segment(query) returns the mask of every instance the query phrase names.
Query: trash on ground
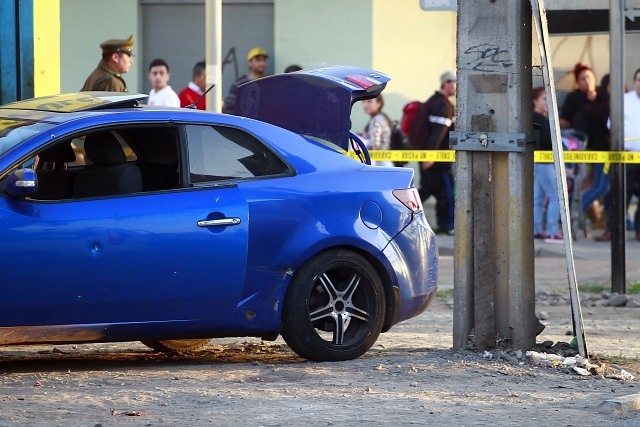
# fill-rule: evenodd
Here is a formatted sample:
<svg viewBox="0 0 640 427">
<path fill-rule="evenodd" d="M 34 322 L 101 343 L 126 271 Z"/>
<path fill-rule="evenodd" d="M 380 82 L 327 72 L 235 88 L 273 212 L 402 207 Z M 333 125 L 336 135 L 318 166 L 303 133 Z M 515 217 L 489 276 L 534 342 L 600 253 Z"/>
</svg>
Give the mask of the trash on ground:
<svg viewBox="0 0 640 427">
<path fill-rule="evenodd" d="M 583 376 L 598 375 L 608 378 L 626 381 L 636 379 L 633 375 L 623 369 L 619 369 L 614 367 L 608 367 L 605 363 L 597 364 L 592 363 L 587 359 L 578 355 L 565 357 L 557 354 L 534 351 L 527 351 L 526 355 L 533 365 L 563 368 L 568 368 L 579 375 Z"/>
</svg>

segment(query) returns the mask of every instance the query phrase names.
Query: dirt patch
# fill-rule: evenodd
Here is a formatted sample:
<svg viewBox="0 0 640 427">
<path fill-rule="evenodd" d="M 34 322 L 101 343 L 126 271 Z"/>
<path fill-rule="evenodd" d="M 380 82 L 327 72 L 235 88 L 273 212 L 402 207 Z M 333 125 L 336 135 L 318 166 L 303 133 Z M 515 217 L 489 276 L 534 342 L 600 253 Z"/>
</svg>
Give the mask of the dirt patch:
<svg viewBox="0 0 640 427">
<path fill-rule="evenodd" d="M 493 352 L 451 352 L 452 305 L 450 299 L 439 297 L 427 312 L 384 333 L 372 350 L 358 360 L 335 363 L 312 363 L 298 358 L 281 340 L 266 344 L 258 340 L 213 340 L 202 352 L 173 356 L 155 353 L 138 343 L 62 346 L 9 347 L 0 349 L 0 426 L 27 425 L 199 425 L 203 424 L 261 426 L 292 425 L 324 426 L 341 425 L 489 425 L 640 426 L 640 415 L 636 412 L 601 413 L 598 409 L 605 400 L 640 393 L 639 380 L 619 380 L 598 375 L 580 376 L 569 368 L 532 366 L 527 358 L 508 360 Z M 610 372 L 623 371 L 640 378 L 640 308 L 584 307 L 583 315 L 592 361 L 599 363 L 603 354 L 608 354 L 607 365 Z M 547 312 L 546 328 L 537 341 L 568 342 L 572 337 L 565 334 L 571 329 L 570 307 L 562 291 L 550 286 L 546 292 L 559 294 L 557 300 L 544 299 L 538 302 L 535 310 Z"/>
</svg>

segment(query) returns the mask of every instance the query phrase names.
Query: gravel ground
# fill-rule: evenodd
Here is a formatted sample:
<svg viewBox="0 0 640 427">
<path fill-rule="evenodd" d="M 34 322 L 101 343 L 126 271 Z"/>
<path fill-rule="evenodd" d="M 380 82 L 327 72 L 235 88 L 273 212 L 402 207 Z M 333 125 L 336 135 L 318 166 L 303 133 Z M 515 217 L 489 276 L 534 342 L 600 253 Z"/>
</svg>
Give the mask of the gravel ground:
<svg viewBox="0 0 640 427">
<path fill-rule="evenodd" d="M 182 425 L 263 426 L 300 425 L 310 426 L 355 425 L 481 425 L 640 426 L 640 412 L 629 410 L 628 405 L 604 402 L 613 399 L 639 400 L 640 386 L 636 378 L 640 377 L 640 309 L 584 304 L 583 317 L 594 369 L 592 375 L 582 376 L 569 367 L 534 366 L 525 351 L 549 352 L 562 350 L 571 322 L 567 294 L 551 285 L 540 290 L 536 310 L 546 312 L 545 330 L 538 338 L 539 343 L 546 341 L 552 348 L 525 349 L 521 352 L 452 352 L 451 343 L 452 302 L 446 297 L 439 297 L 425 314 L 399 325 L 380 337 L 374 348 L 358 360 L 335 363 L 313 363 L 298 358 L 280 339 L 274 342 L 240 339 L 213 340 L 204 350 L 191 354 L 169 356 L 152 352 L 139 343 L 72 345 L 0 348 L 0 426 Z M 600 299 L 599 295 L 582 295 L 583 301 Z"/>
</svg>

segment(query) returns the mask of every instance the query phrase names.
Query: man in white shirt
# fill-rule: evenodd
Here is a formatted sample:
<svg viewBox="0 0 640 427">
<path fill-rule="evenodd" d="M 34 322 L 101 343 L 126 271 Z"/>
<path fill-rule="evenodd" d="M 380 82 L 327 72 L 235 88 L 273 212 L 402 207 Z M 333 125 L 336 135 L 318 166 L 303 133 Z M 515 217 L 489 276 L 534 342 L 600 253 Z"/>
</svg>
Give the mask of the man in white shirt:
<svg viewBox="0 0 640 427">
<path fill-rule="evenodd" d="M 634 90 L 627 92 L 624 96 L 624 135 L 625 139 L 624 146 L 625 151 L 640 152 L 640 68 L 634 72 L 633 79 Z M 626 164 L 626 178 L 627 208 L 631 199 L 634 194 L 640 198 L 640 164 Z M 637 240 L 640 240 L 640 209 L 637 209 L 634 218 L 635 235 Z"/>
<path fill-rule="evenodd" d="M 147 105 L 163 106 L 180 107 L 180 100 L 177 94 L 168 84 L 170 78 L 169 67 L 167 63 L 162 59 L 159 58 L 154 60 L 150 63 L 148 77 L 152 84 L 153 88 L 150 92 Z"/>
</svg>

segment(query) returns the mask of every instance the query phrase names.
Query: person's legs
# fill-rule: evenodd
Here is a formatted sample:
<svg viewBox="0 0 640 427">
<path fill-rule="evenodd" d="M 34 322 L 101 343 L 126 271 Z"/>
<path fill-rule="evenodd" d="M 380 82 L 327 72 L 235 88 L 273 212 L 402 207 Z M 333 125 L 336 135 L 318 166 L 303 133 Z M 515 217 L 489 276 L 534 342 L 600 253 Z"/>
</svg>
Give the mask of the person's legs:
<svg viewBox="0 0 640 427">
<path fill-rule="evenodd" d="M 549 197 L 549 201 L 547 207 L 546 232 L 547 236 L 556 236 L 560 234 L 558 231 L 558 227 L 560 216 L 558 196 L 554 166 L 553 164 L 540 164 L 536 171 L 537 177 L 539 174 L 539 183 L 545 195 Z"/>
<path fill-rule="evenodd" d="M 453 225 L 450 219 L 450 199 L 452 199 L 449 194 L 452 188 L 452 184 L 450 180 L 450 174 L 441 168 L 435 166 L 430 169 L 433 169 L 433 194 L 436 199 L 436 214 L 438 226 L 438 231 L 442 233 L 446 233 L 453 230 Z"/>
<path fill-rule="evenodd" d="M 629 207 L 631 200 L 633 196 L 636 192 L 636 188 L 638 184 L 636 183 L 637 177 L 640 172 L 640 166 L 635 164 L 624 164 L 625 169 L 626 189 L 626 198 L 625 211 L 628 212 Z M 637 231 L 638 224 L 636 219 L 638 216 L 637 210 L 634 216 L 634 226 Z"/>
<path fill-rule="evenodd" d="M 543 237 L 545 233 L 544 232 L 543 222 L 544 214 L 544 202 L 546 198 L 546 194 L 543 189 L 541 182 L 542 179 L 541 174 L 543 173 L 540 162 L 539 163 L 534 164 L 534 172 L 533 211 L 534 233 L 534 237 Z"/>
<path fill-rule="evenodd" d="M 608 174 L 604 174 L 604 164 L 593 164 L 593 183 L 591 187 L 583 193 L 582 197 L 581 206 L 583 211 L 587 210 L 592 205 L 594 201 L 607 194 L 610 190 L 610 177 Z"/>
<path fill-rule="evenodd" d="M 434 178 L 432 173 L 430 172 L 432 168 L 426 170 L 420 169 L 421 180 L 420 183 L 419 196 L 424 203 L 428 198 L 434 194 L 433 190 L 434 188 Z"/>
<path fill-rule="evenodd" d="M 454 187 L 453 176 L 450 169 L 448 168 L 442 173 L 443 184 L 445 191 L 447 201 L 446 204 L 447 211 L 448 225 L 447 231 L 452 232 L 454 229 L 455 199 L 454 194 Z"/>
<path fill-rule="evenodd" d="M 630 174 L 627 175 L 627 179 L 631 179 L 632 181 L 631 185 L 627 184 L 627 192 L 631 191 L 631 194 L 627 194 L 627 211 L 632 197 L 634 194 L 638 199 L 638 206 L 637 204 L 633 220 L 633 224 L 635 232 L 636 239 L 640 240 L 640 165 L 636 164 L 630 164 L 625 166 L 630 169 Z"/>
<path fill-rule="evenodd" d="M 436 204 L 437 232 L 446 233 L 453 231 L 454 213 L 454 209 L 453 202 L 454 198 L 453 193 L 453 180 L 451 172 L 447 166 L 436 164 L 426 170 L 421 170 L 421 188 L 425 190 L 420 192 L 420 196 L 423 201 L 428 197 L 432 195 L 436 198 Z"/>
</svg>

